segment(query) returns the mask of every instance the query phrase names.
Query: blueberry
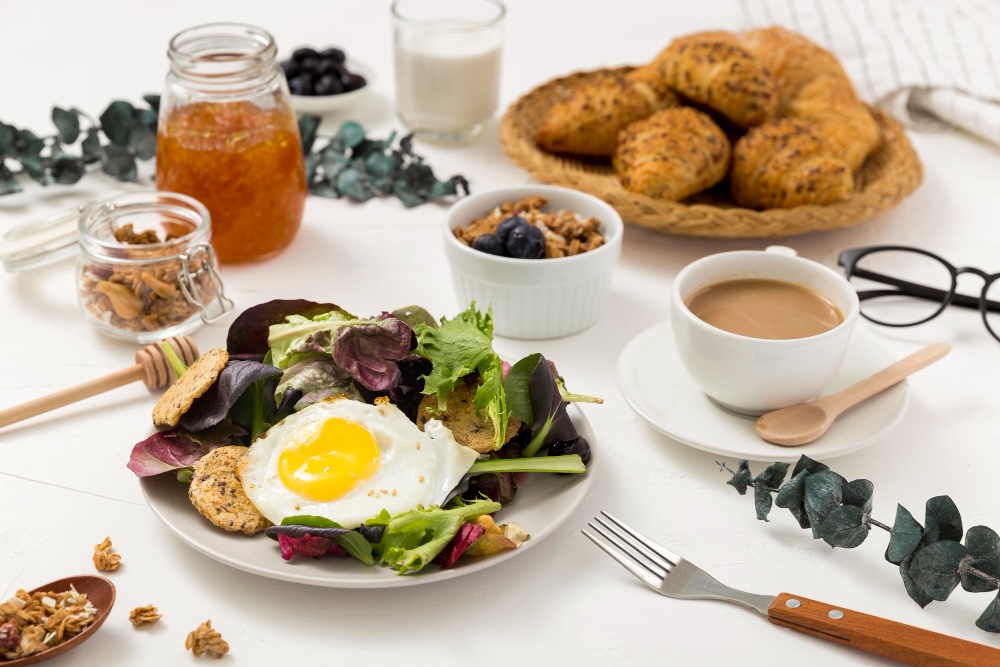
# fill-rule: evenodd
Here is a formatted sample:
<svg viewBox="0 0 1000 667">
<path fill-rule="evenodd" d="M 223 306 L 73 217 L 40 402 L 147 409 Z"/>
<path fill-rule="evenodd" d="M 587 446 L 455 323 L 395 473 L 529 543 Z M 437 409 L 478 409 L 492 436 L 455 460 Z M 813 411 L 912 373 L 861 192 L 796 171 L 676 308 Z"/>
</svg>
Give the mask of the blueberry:
<svg viewBox="0 0 1000 667">
<path fill-rule="evenodd" d="M 323 59 L 321 62 L 320 69 L 322 73 L 334 75 L 339 79 L 347 76 L 348 72 L 341 63 L 328 59 Z"/>
<path fill-rule="evenodd" d="M 327 48 L 318 54 L 321 59 L 326 60 L 334 61 L 341 64 L 345 62 L 346 58 L 345 52 L 341 49 L 337 48 Z"/>
<path fill-rule="evenodd" d="M 353 91 L 364 87 L 367 83 L 365 78 L 361 75 L 351 73 L 353 74 L 348 74 L 343 78 L 344 90 L 347 92 Z"/>
<path fill-rule="evenodd" d="M 495 233 L 505 242 L 506 242 L 511 231 L 515 228 L 524 225 L 529 225 L 529 223 L 523 218 L 519 216 L 513 216 L 502 221 L 498 226 Z"/>
<path fill-rule="evenodd" d="M 307 73 L 302 73 L 288 81 L 290 93 L 294 95 L 307 96 L 314 95 L 313 83 L 313 79 L 311 75 Z"/>
<path fill-rule="evenodd" d="M 307 57 L 300 61 L 298 60 L 301 71 L 311 74 L 317 75 L 321 73 L 323 63 L 319 58 Z"/>
<path fill-rule="evenodd" d="M 343 92 L 343 85 L 339 77 L 331 74 L 324 74 L 317 79 L 314 84 L 314 93 L 317 95 L 335 95 Z"/>
<path fill-rule="evenodd" d="M 545 239 L 541 230 L 529 224 L 514 227 L 509 234 L 505 246 L 511 257 L 526 259 L 536 259 L 544 257 L 545 251 Z"/>
<path fill-rule="evenodd" d="M 293 60 L 289 60 L 279 63 L 287 79 L 290 79 L 298 75 L 301 71 L 300 64 Z"/>
<path fill-rule="evenodd" d="M 297 62 L 301 62 L 308 58 L 317 59 L 319 55 L 316 50 L 310 47 L 302 47 L 295 50 L 292 55 L 292 59 Z"/>
<path fill-rule="evenodd" d="M 507 254 L 503 241 L 497 236 L 493 234 L 483 234 L 476 238 L 472 243 L 472 247 L 476 250 L 499 256 L 506 256 Z"/>
</svg>

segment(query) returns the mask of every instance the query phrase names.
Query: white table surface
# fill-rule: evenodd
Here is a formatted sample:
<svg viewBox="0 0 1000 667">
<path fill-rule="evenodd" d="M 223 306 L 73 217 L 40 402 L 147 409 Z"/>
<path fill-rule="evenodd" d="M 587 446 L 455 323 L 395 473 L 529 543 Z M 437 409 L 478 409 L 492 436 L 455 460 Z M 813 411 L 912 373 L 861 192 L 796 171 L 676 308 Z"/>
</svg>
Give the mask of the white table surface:
<svg viewBox="0 0 1000 667">
<path fill-rule="evenodd" d="M 956 591 L 949 600 L 922 610 L 907 597 L 896 569 L 882 558 L 888 535 L 877 530 L 856 550 L 831 549 L 799 528 L 787 511 L 775 510 L 770 523 L 755 521 L 752 498 L 736 495 L 709 455 L 663 437 L 633 415 L 616 386 L 615 365 L 623 346 L 640 331 L 665 319 L 671 279 L 688 262 L 717 251 L 762 248 L 774 241 L 680 239 L 628 225 L 607 313 L 595 327 L 568 338 L 539 342 L 497 338 L 497 351 L 512 358 L 538 350 L 557 361 L 575 391 L 605 396 L 605 404 L 584 406 L 604 464 L 588 498 L 561 529 L 526 553 L 478 573 L 433 585 L 374 591 L 315 588 L 261 578 L 226 567 L 187 547 L 154 518 L 126 464 L 132 445 L 145 434 L 155 397 L 137 383 L 0 431 L 0 597 L 67 575 L 92 572 L 92 546 L 109 534 L 124 561 L 112 577 L 119 594 L 112 616 L 92 641 L 59 659 L 62 665 L 178 665 L 195 660 L 183 647 L 185 635 L 208 617 L 232 646 L 227 660 L 240 664 L 285 664 L 304 660 L 429 665 L 488 662 L 587 664 L 766 665 L 793 660 L 815 665 L 884 664 L 882 660 L 771 625 L 750 611 L 723 603 L 678 601 L 656 596 L 579 534 L 591 516 L 606 508 L 735 586 L 756 592 L 788 591 L 1000 648 L 1000 639 L 973 626 L 992 596 Z M 302 44 L 338 44 L 376 69 L 375 94 L 350 114 L 380 135 L 393 128 L 391 36 L 387 2 L 138 2 L 134 0 L 47 3 L 5 0 L 0 5 L 0 120 L 46 132 L 51 105 L 76 106 L 97 115 L 112 98 L 133 99 L 160 88 L 166 68 L 165 45 L 176 31 L 201 22 L 239 20 L 269 28 L 284 52 Z M 1000 419 L 1000 348 L 973 311 L 953 308 L 932 323 L 899 331 L 863 325 L 896 358 L 939 340 L 955 346 L 949 357 L 910 378 L 910 409 L 895 433 L 864 451 L 828 461 L 845 478 L 866 477 L 875 482 L 874 517 L 891 524 L 898 501 L 922 520 L 924 502 L 934 495 L 951 494 L 968 526 L 983 524 L 1000 530 Z M 458 312 L 440 242 L 442 204 L 405 210 L 391 197 L 357 205 L 310 196 L 301 233 L 284 254 L 263 264 L 224 267 L 225 287 L 240 309 L 276 297 L 333 301 L 354 312 L 369 314 L 417 302 L 440 316 Z M 956 264 L 1000 271 L 999 149 L 958 133 L 911 134 L 925 167 L 924 184 L 898 207 L 854 228 L 782 239 L 802 255 L 833 266 L 842 249 L 878 243 L 911 244 L 935 250 Z M 510 1 L 502 89 L 503 107 L 536 85 L 572 70 L 646 61 L 675 35 L 712 27 L 738 28 L 740 3 L 720 0 L 682 3 Z M 84 321 L 75 302 L 72 261 L 0 279 L 0 406 L 12 405 L 130 365 L 136 346 L 106 338 Z M 476 190 L 532 182 L 500 152 L 495 122 L 474 146 L 418 146 L 441 177 L 463 172 Z M 0 232 L 26 220 L 116 190 L 117 182 L 92 174 L 74 187 L 25 185 L 26 193 L 0 198 Z M 135 631 L 126 619 L 130 609 L 150 602 L 160 608 L 164 619 L 152 628 Z M 194 334 L 201 349 L 224 344 L 227 321 Z M 961 282 L 977 293 L 978 278 Z"/>
</svg>

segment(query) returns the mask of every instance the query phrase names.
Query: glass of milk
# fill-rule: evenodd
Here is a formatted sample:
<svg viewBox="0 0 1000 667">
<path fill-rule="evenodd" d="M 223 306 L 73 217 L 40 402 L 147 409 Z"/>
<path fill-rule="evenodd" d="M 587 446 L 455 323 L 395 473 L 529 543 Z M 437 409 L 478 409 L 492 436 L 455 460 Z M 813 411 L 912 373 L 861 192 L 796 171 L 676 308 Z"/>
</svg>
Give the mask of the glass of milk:
<svg viewBox="0 0 1000 667">
<path fill-rule="evenodd" d="M 429 138 L 458 143 L 468 142 L 477 137 L 498 108 L 501 61 L 502 29 L 505 7 L 499 0 L 395 0 L 392 5 L 394 32 L 396 102 L 398 116 L 410 130 Z"/>
</svg>

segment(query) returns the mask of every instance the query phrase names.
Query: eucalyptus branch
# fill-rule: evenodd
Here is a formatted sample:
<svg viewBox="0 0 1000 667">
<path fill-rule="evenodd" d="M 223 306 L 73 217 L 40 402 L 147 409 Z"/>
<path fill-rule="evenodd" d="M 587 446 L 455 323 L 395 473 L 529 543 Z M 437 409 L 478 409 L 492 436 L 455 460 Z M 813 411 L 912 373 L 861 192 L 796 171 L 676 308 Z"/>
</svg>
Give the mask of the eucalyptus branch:
<svg viewBox="0 0 1000 667">
<path fill-rule="evenodd" d="M 963 534 L 962 519 L 954 502 L 947 496 L 938 496 L 926 502 L 924 525 L 919 524 L 905 507 L 897 505 L 896 518 L 891 526 L 874 519 L 871 515 L 874 486 L 869 480 L 860 479 L 849 482 L 823 464 L 803 455 L 796 464 L 789 479 L 785 481 L 789 463 L 774 463 L 756 476 L 752 475 L 747 460 L 740 460 L 737 471 L 718 461 L 721 470 L 733 475 L 727 483 L 743 495 L 753 487 L 757 518 L 766 521 L 773 505 L 790 510 L 802 528 L 811 528 L 814 539 L 822 539 L 834 547 L 854 548 L 864 542 L 873 525 L 890 533 L 885 559 L 898 567 L 905 588 L 910 597 L 923 608 L 932 601 L 944 601 L 959 584 L 968 592 L 991 592 L 1000 590 L 1000 534 L 985 526 L 974 526 Z M 977 628 L 1000 633 L 1000 592 L 976 621 Z"/>
</svg>

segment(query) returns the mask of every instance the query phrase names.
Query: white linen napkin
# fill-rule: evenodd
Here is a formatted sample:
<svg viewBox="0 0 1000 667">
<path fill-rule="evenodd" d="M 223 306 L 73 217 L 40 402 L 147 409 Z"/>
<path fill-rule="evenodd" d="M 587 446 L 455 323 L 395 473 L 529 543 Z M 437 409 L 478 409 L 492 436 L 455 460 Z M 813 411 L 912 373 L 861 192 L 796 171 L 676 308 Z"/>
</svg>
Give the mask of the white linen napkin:
<svg viewBox="0 0 1000 667">
<path fill-rule="evenodd" d="M 850 76 L 860 96 L 871 104 L 881 106 L 911 127 L 923 128 L 949 123 L 1000 146 L 1000 3 L 995 0 L 740 0 L 747 28 L 778 24 L 803 34 L 835 53 Z"/>
</svg>

